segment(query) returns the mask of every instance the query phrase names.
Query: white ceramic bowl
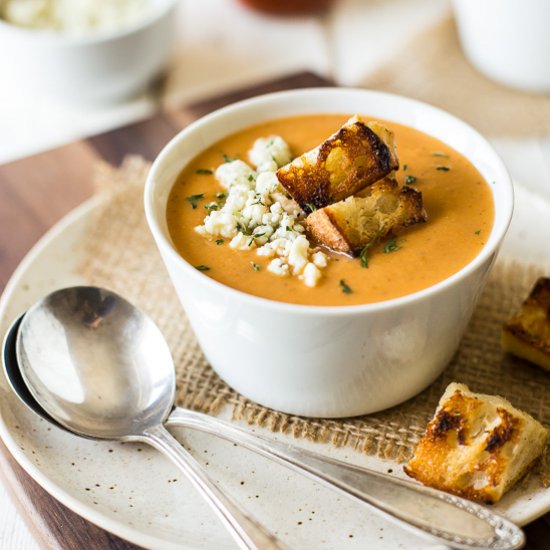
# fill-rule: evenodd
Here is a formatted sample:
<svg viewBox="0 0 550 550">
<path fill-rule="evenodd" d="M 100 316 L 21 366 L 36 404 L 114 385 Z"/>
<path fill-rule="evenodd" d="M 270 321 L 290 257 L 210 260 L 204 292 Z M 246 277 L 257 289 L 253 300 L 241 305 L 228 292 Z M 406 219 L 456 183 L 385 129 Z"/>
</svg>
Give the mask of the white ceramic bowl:
<svg viewBox="0 0 550 550">
<path fill-rule="evenodd" d="M 463 122 L 444 112 L 422 103 L 394 95 L 363 90 L 328 88 L 276 93 L 237 103 L 206 116 L 184 129 L 163 150 L 153 164 L 145 188 L 145 209 L 148 223 L 185 311 L 207 358 L 216 371 L 228 384 L 247 397 L 261 404 L 284 412 L 306 416 L 339 417 L 365 414 L 393 406 L 417 394 L 440 374 L 454 354 L 511 219 L 513 204 L 512 184 L 503 163 L 485 139 Z M 404 297 L 367 305 L 330 307 L 296 305 L 259 298 L 227 287 L 202 274 L 180 256 L 170 240 L 165 214 L 168 196 L 178 174 L 192 158 L 221 138 L 252 125 L 275 118 L 313 113 L 358 113 L 406 124 L 441 139 L 471 160 L 489 183 L 494 198 L 496 214 L 493 229 L 485 246 L 473 261 L 451 277 L 431 287 Z"/>
<path fill-rule="evenodd" d="M 476 68 L 490 78 L 509 86 L 532 92 L 550 92 L 550 0 L 452 0 L 462 46 L 467 57 Z"/>
<path fill-rule="evenodd" d="M 177 6 L 177 0 L 149 0 L 153 3 L 150 12 L 137 23 L 117 31 L 93 32 L 81 37 L 46 31 L 22 28 L 0 20 L 0 72 L 4 85 L 10 85 L 22 90 L 35 89 L 36 93 L 75 103 L 98 103 L 120 100 L 140 90 L 162 69 L 172 46 L 174 37 L 174 12 Z"/>
</svg>

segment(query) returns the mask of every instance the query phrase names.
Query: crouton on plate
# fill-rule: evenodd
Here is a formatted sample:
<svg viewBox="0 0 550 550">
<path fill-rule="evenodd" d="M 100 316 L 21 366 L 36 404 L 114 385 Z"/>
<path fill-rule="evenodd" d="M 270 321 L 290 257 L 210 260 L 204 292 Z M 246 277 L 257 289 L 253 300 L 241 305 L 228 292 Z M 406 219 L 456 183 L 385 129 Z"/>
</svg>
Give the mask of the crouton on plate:
<svg viewBox="0 0 550 550">
<path fill-rule="evenodd" d="M 398 169 L 399 165 L 393 133 L 378 122 L 366 122 L 357 116 L 350 119 L 334 134 L 316 148 L 302 155 L 277 171 L 277 177 L 282 185 L 305 212 L 309 213 L 316 208 L 321 208 L 345 198 L 386 176 L 392 171 Z"/>
<path fill-rule="evenodd" d="M 504 324 L 502 331 L 502 345 L 504 350 L 529 361 L 545 369 L 550 371 L 550 278 L 539 278 L 528 297 L 523 303 L 519 313 L 513 316 L 509 321 Z"/>
<path fill-rule="evenodd" d="M 503 397 L 472 393 L 464 384 L 451 383 L 441 398 L 434 417 L 430 422 L 411 459 L 404 469 L 408 475 L 427 485 L 484 503 L 494 503 L 525 474 L 544 450 L 549 432 L 537 421 L 526 413 L 515 408 Z"/>
<path fill-rule="evenodd" d="M 396 180 L 390 176 L 375 183 L 362 192 L 362 196 L 355 196 L 315 211 L 306 218 L 304 224 L 309 235 L 316 243 L 324 245 L 334 251 L 354 256 L 358 255 L 363 249 L 390 234 L 417 223 L 425 222 L 427 218 L 423 206 L 421 193 L 410 187 L 400 188 Z"/>
</svg>

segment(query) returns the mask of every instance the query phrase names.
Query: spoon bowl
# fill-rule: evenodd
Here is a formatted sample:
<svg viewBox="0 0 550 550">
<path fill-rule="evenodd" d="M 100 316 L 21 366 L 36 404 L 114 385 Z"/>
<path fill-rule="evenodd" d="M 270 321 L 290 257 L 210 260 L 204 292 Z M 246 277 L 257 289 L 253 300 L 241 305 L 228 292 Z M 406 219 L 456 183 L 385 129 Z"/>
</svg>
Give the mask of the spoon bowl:
<svg viewBox="0 0 550 550">
<path fill-rule="evenodd" d="M 172 408 L 175 395 L 175 381 L 173 361 L 167 344 L 162 334 L 152 320 L 125 300 L 111 292 L 94 287 L 75 287 L 54 292 L 30 308 L 20 324 L 16 340 L 16 356 L 23 380 L 34 398 L 62 425 L 74 432 L 87 437 L 110 439 L 131 438 L 164 421 Z"/>
</svg>

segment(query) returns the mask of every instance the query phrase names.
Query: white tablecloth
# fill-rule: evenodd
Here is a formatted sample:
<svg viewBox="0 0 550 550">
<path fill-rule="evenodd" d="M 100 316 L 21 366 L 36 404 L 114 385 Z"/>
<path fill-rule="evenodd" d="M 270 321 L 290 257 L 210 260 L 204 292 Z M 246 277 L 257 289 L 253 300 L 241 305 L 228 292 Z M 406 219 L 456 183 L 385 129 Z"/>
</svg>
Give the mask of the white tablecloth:
<svg viewBox="0 0 550 550">
<path fill-rule="evenodd" d="M 168 78 L 167 97 L 161 97 L 153 90 L 145 90 L 136 97 L 118 105 L 86 106 L 65 105 L 40 96 L 39 91 L 20 90 L 14 82 L 0 84 L 0 164 L 76 139 L 128 123 L 152 114 L 161 102 L 174 105 L 215 95 L 226 90 L 299 70 L 307 69 L 333 78 L 341 85 L 356 85 L 398 51 L 415 35 L 447 15 L 449 8 L 445 0 L 340 0 L 331 13 L 321 17 L 306 17 L 295 20 L 268 17 L 249 11 L 233 0 L 180 0 L 178 43 Z M 503 253 L 533 260 L 549 259 L 547 240 L 550 233 L 550 139 L 496 139 L 492 142 L 507 164 L 517 184 L 516 214 Z M 34 550 L 37 546 L 4 490 L 0 485 L 0 548 L 8 550 Z"/>
</svg>

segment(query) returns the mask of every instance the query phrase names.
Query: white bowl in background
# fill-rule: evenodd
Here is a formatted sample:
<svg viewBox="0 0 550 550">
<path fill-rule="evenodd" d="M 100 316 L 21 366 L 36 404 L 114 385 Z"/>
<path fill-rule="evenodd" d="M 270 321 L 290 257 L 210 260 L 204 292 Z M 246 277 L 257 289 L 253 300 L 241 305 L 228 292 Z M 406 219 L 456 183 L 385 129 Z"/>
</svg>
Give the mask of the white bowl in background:
<svg viewBox="0 0 550 550">
<path fill-rule="evenodd" d="M 74 103 L 99 103 L 121 100 L 139 91 L 163 68 L 174 42 L 175 32 L 175 12 L 178 0 L 150 0 L 153 6 L 144 17 L 134 24 L 115 31 L 94 31 L 81 36 L 75 36 L 49 31 L 29 29 L 16 26 L 0 19 L 0 72 L 4 86 L 8 84 L 22 90 L 33 89 L 39 94 Z"/>
<path fill-rule="evenodd" d="M 206 116 L 184 129 L 166 145 L 153 164 L 145 187 L 145 210 L 148 223 L 189 321 L 210 364 L 228 384 L 248 398 L 268 407 L 292 414 L 321 417 L 342 417 L 366 414 L 393 406 L 415 395 L 431 383 L 444 369 L 456 350 L 510 221 L 513 207 L 512 183 L 502 161 L 484 138 L 468 125 L 447 113 L 425 104 L 398 96 L 365 90 L 329 88 L 274 93 L 234 104 Z M 178 254 L 169 235 L 166 218 L 167 199 L 177 176 L 190 160 L 220 139 L 245 128 L 275 118 L 316 113 L 356 113 L 406 124 L 443 140 L 470 160 L 489 183 L 495 203 L 495 220 L 489 239 L 477 257 L 457 273 L 432 287 L 400 298 L 364 305 L 329 307 L 297 305 L 264 299 L 241 292 L 217 282 L 198 271 Z"/>
<path fill-rule="evenodd" d="M 481 72 L 490 78 L 508 86 L 532 92 L 550 92 L 550 0 L 453 0 L 453 6 L 462 47 L 470 62 Z"/>
</svg>

